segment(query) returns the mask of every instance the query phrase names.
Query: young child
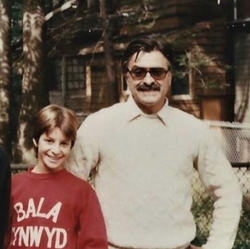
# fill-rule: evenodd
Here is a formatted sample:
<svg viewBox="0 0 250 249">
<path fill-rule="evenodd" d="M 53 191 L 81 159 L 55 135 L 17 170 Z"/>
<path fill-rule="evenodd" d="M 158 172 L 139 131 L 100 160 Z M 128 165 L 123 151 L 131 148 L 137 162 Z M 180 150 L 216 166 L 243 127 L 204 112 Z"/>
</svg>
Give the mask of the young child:
<svg viewBox="0 0 250 249">
<path fill-rule="evenodd" d="M 64 164 L 68 157 L 76 139 L 77 123 L 76 115 L 70 109 L 55 105 L 48 105 L 39 111 L 36 120 L 33 139 L 37 158 L 37 162 L 35 166 L 26 172 L 14 175 L 12 179 L 12 205 L 11 209 L 12 221 L 12 228 L 9 249 L 39 248 L 82 249 L 107 249 L 106 229 L 99 202 L 95 193 L 91 186 L 86 182 L 74 176 L 64 169 Z"/>
</svg>

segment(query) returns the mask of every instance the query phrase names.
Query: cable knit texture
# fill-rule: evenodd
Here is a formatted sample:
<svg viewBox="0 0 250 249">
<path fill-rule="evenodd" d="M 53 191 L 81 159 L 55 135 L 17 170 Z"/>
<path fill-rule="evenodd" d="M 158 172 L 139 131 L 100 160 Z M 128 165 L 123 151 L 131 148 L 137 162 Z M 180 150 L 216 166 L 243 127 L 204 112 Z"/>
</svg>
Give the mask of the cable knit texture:
<svg viewBox="0 0 250 249">
<path fill-rule="evenodd" d="M 82 178 L 86 179 L 92 170 L 93 176 L 93 182 L 99 198 L 105 218 L 109 241 L 114 244 L 121 247 L 170 249 L 177 248 L 185 248 L 194 239 L 196 231 L 193 216 L 190 210 L 192 205 L 191 184 L 194 166 L 198 169 L 201 179 L 215 200 L 214 222 L 205 249 L 231 249 L 235 238 L 241 207 L 241 192 L 235 176 L 230 165 L 214 140 L 208 128 L 203 122 L 188 114 L 167 105 L 157 114 L 144 115 L 131 98 L 125 103 L 120 103 L 91 115 L 84 121 L 78 131 L 78 138 L 70 158 L 70 171 Z"/>
</svg>

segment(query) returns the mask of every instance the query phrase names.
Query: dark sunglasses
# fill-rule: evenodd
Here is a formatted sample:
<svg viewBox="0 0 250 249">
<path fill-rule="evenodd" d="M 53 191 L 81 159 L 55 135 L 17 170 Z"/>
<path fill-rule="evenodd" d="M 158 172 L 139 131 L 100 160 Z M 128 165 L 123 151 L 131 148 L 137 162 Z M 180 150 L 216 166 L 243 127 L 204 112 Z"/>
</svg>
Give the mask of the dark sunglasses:
<svg viewBox="0 0 250 249">
<path fill-rule="evenodd" d="M 131 76 L 134 80 L 142 80 L 146 75 L 149 72 L 151 76 L 152 77 L 156 80 L 163 80 L 168 72 L 169 72 L 169 69 L 167 70 L 163 68 L 159 67 L 149 68 L 137 67 L 133 67 L 131 70 L 127 69 Z"/>
</svg>

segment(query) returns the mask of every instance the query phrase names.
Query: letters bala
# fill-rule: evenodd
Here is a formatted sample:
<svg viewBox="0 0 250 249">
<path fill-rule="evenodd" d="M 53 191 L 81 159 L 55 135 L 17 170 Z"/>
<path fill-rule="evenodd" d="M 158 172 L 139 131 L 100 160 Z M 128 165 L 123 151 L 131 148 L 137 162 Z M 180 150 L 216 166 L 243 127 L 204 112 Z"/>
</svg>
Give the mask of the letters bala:
<svg viewBox="0 0 250 249">
<path fill-rule="evenodd" d="M 47 248 L 63 248 L 67 243 L 67 233 L 64 228 L 54 227 L 53 228 L 44 226 L 38 226 L 34 224 L 34 226 L 20 226 L 12 228 L 12 232 L 15 239 L 14 239 L 12 244 L 15 246 L 21 246 L 23 245 L 27 247 L 31 246 L 40 247 L 42 242 L 43 245 L 46 239 L 47 243 Z M 26 219 L 30 219 L 32 217 L 36 217 L 46 219 L 51 219 L 52 222 L 56 224 L 60 211 L 62 204 L 61 202 L 57 202 L 47 213 L 41 212 L 45 199 L 43 198 L 40 199 L 38 205 L 36 206 L 33 199 L 31 198 L 28 203 L 27 210 L 24 209 L 23 203 L 19 202 L 14 205 L 14 208 L 17 213 L 17 221 L 20 222 Z"/>
</svg>

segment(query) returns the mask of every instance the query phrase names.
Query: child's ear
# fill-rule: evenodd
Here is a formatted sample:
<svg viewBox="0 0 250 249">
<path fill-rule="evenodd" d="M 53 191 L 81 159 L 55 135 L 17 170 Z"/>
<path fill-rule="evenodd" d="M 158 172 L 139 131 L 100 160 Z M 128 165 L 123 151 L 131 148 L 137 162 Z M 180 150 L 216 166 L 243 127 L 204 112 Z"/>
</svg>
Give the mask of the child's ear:
<svg viewBox="0 0 250 249">
<path fill-rule="evenodd" d="M 35 147 L 38 147 L 38 145 L 35 139 L 33 138 L 32 140 Z"/>
</svg>

